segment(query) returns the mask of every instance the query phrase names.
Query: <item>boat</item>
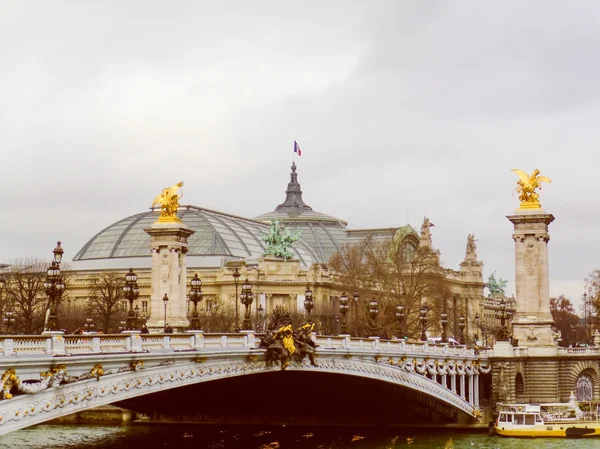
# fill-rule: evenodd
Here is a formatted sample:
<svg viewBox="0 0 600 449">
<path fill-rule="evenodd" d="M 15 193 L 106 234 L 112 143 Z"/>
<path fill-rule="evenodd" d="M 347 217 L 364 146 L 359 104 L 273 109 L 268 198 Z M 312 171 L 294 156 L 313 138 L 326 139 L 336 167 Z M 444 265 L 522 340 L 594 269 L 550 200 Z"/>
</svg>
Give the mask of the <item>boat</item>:
<svg viewBox="0 0 600 449">
<path fill-rule="evenodd" d="M 494 424 L 495 433 L 501 436 L 510 437 L 520 437 L 531 438 L 535 437 L 548 438 L 575 438 L 600 436 L 600 424 L 599 413 L 600 409 L 598 403 L 586 402 L 577 402 L 572 392 L 568 403 L 516 404 L 498 404 L 499 414 Z"/>
</svg>

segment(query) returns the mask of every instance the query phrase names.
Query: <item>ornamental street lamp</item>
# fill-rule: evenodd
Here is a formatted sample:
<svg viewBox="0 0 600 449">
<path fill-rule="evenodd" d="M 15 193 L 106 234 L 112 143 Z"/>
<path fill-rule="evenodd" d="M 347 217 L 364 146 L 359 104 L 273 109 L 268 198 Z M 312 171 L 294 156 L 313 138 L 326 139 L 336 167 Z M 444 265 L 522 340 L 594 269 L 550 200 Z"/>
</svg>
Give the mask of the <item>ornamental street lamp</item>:
<svg viewBox="0 0 600 449">
<path fill-rule="evenodd" d="M 464 332 L 466 325 L 465 320 L 466 322 L 466 320 L 464 315 L 460 315 L 459 318 L 459 343 L 462 345 L 466 344 L 465 343 L 465 332 Z"/>
<path fill-rule="evenodd" d="M 358 291 L 354 291 L 353 296 L 354 304 L 353 302 L 354 316 L 354 326 L 355 334 L 358 335 L 358 302 L 360 298 L 359 295 Z"/>
<path fill-rule="evenodd" d="M 478 313 L 476 313 L 475 318 L 476 326 L 476 330 L 474 336 L 475 344 L 479 344 L 477 343 L 479 340 L 480 322 L 480 314 Z"/>
<path fill-rule="evenodd" d="M 511 313 L 507 310 L 505 298 L 503 297 L 500 301 L 500 310 L 495 312 L 495 317 L 500 320 L 501 327 L 498 332 L 497 341 L 510 341 L 510 337 L 507 326 L 507 320 L 511 317 Z"/>
<path fill-rule="evenodd" d="M 194 306 L 192 314 L 192 318 L 191 323 L 190 330 L 201 330 L 199 316 L 197 308 L 198 302 L 201 302 L 203 298 L 203 293 L 201 288 L 202 282 L 196 273 L 191 281 L 191 288 L 189 294 L 189 299 L 193 302 Z"/>
<path fill-rule="evenodd" d="M 239 267 L 235 267 L 233 274 L 235 286 L 236 307 L 235 308 L 235 331 L 237 332 L 240 330 L 239 325 L 239 318 L 238 313 L 239 305 L 238 286 L 238 282 L 240 275 L 238 268 Z"/>
<path fill-rule="evenodd" d="M 92 318 L 87 318 L 86 321 L 86 323 L 84 323 L 84 328 L 86 333 L 89 333 L 94 331 L 94 324 Z"/>
<path fill-rule="evenodd" d="M 442 327 L 442 331 L 441 342 L 445 343 L 448 342 L 447 328 L 448 324 L 448 315 L 445 310 L 440 314 L 440 322 Z"/>
<path fill-rule="evenodd" d="M 125 330 L 126 330 L 126 321 L 122 320 L 120 322 L 119 331 L 121 332 Z"/>
<path fill-rule="evenodd" d="M 60 300 L 65 287 L 64 281 L 61 276 L 60 267 L 60 263 L 62 259 L 63 251 L 61 247 L 61 242 L 59 241 L 53 251 L 54 259 L 47 271 L 47 277 L 44 286 L 45 291 L 49 298 L 49 312 L 47 324 L 47 331 L 60 331 L 58 324 L 58 309 Z"/>
<path fill-rule="evenodd" d="M 5 280 L 4 275 L 0 274 L 0 305 L 4 311 L 5 304 L 3 302 L 3 297 L 2 299 L 3 292 L 5 285 L 6 281 Z M 5 326 L 4 331 L 4 332 L 8 333 L 8 332 Z M 6 320 L 5 323 L 6 325 Z"/>
<path fill-rule="evenodd" d="M 419 319 L 421 326 L 421 331 L 420 340 L 423 341 L 427 341 L 426 328 L 427 330 L 427 314 L 429 310 L 428 306 L 427 306 L 426 302 L 423 302 L 423 304 L 420 309 L 419 312 Z"/>
<path fill-rule="evenodd" d="M 4 323 L 4 329 L 5 333 L 10 335 L 14 333 L 14 328 L 15 318 L 12 311 L 6 311 L 3 319 Z"/>
<path fill-rule="evenodd" d="M 250 307 L 253 302 L 254 296 L 252 292 L 252 286 L 248 279 L 246 278 L 242 285 L 242 292 L 241 301 L 245 308 L 245 312 L 244 316 L 243 325 L 244 330 L 251 330 L 252 328 Z"/>
<path fill-rule="evenodd" d="M 169 299 L 167 294 L 166 292 L 163 298 L 162 298 L 164 305 L 164 333 L 167 333 L 167 325 L 168 327 L 166 316 L 167 318 L 167 306 Z"/>
<path fill-rule="evenodd" d="M 307 322 L 311 322 L 311 311 L 313 310 L 314 306 L 313 292 L 312 291 L 309 284 L 307 284 L 305 292 L 304 307 L 306 311 L 306 316 Z"/>
<path fill-rule="evenodd" d="M 404 330 L 404 326 L 405 314 L 404 305 L 400 304 L 396 305 L 396 310 L 395 314 L 398 321 L 399 327 L 399 333 L 401 338 L 405 338 L 406 337 L 406 333 Z"/>
<path fill-rule="evenodd" d="M 129 271 L 125 276 L 125 284 L 122 289 L 124 294 L 125 299 L 129 300 L 129 309 L 127 317 L 126 326 L 126 330 L 131 331 L 136 330 L 136 317 L 133 305 L 134 300 L 138 298 L 139 294 L 139 288 L 137 284 L 137 276 L 131 267 Z"/>
<path fill-rule="evenodd" d="M 339 310 L 342 316 L 341 333 L 344 334 L 348 334 L 347 316 L 346 318 L 346 316 L 349 309 L 348 301 L 348 297 L 345 292 L 341 295 L 339 303 Z"/>
<path fill-rule="evenodd" d="M 376 319 L 379 312 L 378 304 L 378 300 L 376 298 L 372 298 L 369 302 L 369 314 L 371 318 L 371 327 L 374 337 L 377 332 L 377 330 Z"/>
</svg>

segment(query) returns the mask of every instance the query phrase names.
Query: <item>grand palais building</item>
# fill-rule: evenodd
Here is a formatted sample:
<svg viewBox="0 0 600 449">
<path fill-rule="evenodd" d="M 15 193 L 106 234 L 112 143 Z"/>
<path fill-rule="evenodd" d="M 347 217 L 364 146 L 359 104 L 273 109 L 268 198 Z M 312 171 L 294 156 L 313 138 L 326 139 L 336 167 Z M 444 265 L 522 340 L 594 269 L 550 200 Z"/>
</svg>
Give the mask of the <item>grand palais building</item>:
<svg viewBox="0 0 600 449">
<path fill-rule="evenodd" d="M 416 248 L 423 243 L 423 237 L 409 225 L 377 229 L 349 229 L 345 220 L 316 211 L 305 203 L 294 162 L 291 168 L 290 180 L 285 191 L 285 200 L 271 211 L 252 218 L 246 218 L 203 208 L 195 205 L 181 205 L 178 214 L 184 225 L 195 231 L 188 239 L 187 268 L 187 286 L 196 272 L 201 279 L 204 299 L 198 308 L 209 312 L 218 303 L 233 307 L 236 302 L 236 281 L 233 274 L 236 267 L 240 273 L 239 284 L 246 278 L 252 283 L 255 296 L 254 307 L 261 306 L 266 314 L 279 304 L 290 310 L 302 311 L 307 285 L 312 290 L 316 309 L 323 307 L 337 308 L 341 287 L 335 284 L 335 274 L 328 266 L 329 258 L 346 245 L 361 241 L 367 235 L 388 240 L 401 234 L 403 244 Z M 150 290 L 151 260 L 150 237 L 145 231 L 158 219 L 160 211 L 156 209 L 141 212 L 122 219 L 106 227 L 90 239 L 76 254 L 71 264 L 73 276 L 68 297 L 75 301 L 85 301 L 91 296 L 91 280 L 102 272 L 113 271 L 125 275 L 131 266 L 137 275 L 140 294 L 136 304 L 145 316 L 158 312 L 151 311 Z M 474 318 L 476 313 L 483 313 L 484 302 L 483 291 L 485 284 L 482 279 L 482 262 L 465 257 L 458 270 L 444 268 L 454 296 L 459 298 L 472 334 L 475 326 Z M 265 255 L 265 246 L 261 235 L 268 230 L 271 220 L 278 220 L 290 230 L 301 230 L 301 238 L 293 246 L 294 258 L 286 261 Z M 243 315 L 242 305 L 239 313 Z"/>
</svg>

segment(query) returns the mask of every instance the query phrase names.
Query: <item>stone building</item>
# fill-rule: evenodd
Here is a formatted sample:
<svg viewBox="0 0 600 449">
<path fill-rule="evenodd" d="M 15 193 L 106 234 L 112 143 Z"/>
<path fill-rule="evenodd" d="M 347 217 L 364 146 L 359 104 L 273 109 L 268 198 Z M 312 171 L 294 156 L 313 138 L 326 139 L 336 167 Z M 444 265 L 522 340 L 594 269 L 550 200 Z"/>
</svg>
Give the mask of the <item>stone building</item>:
<svg viewBox="0 0 600 449">
<path fill-rule="evenodd" d="M 189 237 L 186 258 L 187 277 L 185 284 L 189 290 L 189 282 L 196 272 L 201 279 L 204 298 L 200 307 L 208 312 L 218 302 L 232 305 L 236 303 L 236 268 L 240 275 L 237 283 L 238 293 L 242 281 L 247 278 L 252 284 L 256 298 L 253 308 L 260 306 L 267 314 L 278 304 L 292 310 L 302 310 L 307 286 L 312 290 L 316 308 L 332 306 L 341 293 L 327 264 L 329 258 L 345 245 L 358 242 L 368 235 L 380 239 L 400 239 L 409 252 L 421 245 L 432 245 L 428 227 L 419 234 L 410 225 L 376 229 L 348 229 L 346 221 L 314 210 L 304 203 L 295 163 L 291 166 L 290 181 L 287 186 L 285 200 L 272 211 L 251 219 L 207 209 L 193 205 L 180 205 L 178 215 L 185 226 L 195 232 Z M 130 267 L 137 273 L 140 294 L 136 304 L 144 315 L 163 315 L 163 311 L 152 310 L 150 237 L 146 232 L 159 216 L 159 210 L 148 210 L 122 219 L 106 227 L 89 240 L 78 252 L 71 263 L 74 275 L 70 295 L 74 300 L 86 300 L 90 295 L 90 281 L 101 272 L 113 271 L 125 274 Z M 470 337 L 476 333 L 475 315 L 481 311 L 484 285 L 482 274 L 483 263 L 477 259 L 474 242 L 470 235 L 465 258 L 458 270 L 446 269 L 445 274 L 450 281 L 454 314 L 466 316 L 466 335 Z M 264 255 L 265 247 L 262 236 L 268 229 L 271 220 L 278 220 L 288 228 L 302 231 L 301 239 L 293 245 L 294 258 L 287 261 Z M 167 311 L 167 322 L 172 311 L 169 303 Z M 243 313 L 243 306 L 239 303 L 239 314 Z"/>
</svg>

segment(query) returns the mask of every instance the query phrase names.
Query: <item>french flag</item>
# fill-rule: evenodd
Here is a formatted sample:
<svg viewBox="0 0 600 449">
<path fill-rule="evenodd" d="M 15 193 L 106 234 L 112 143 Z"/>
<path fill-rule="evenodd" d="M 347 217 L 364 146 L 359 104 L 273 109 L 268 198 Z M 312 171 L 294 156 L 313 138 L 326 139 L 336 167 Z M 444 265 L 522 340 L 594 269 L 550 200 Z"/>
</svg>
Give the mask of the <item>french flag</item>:
<svg viewBox="0 0 600 449">
<path fill-rule="evenodd" d="M 296 141 L 294 141 L 294 153 L 297 153 L 299 157 L 302 153 L 300 148 Z"/>
</svg>

